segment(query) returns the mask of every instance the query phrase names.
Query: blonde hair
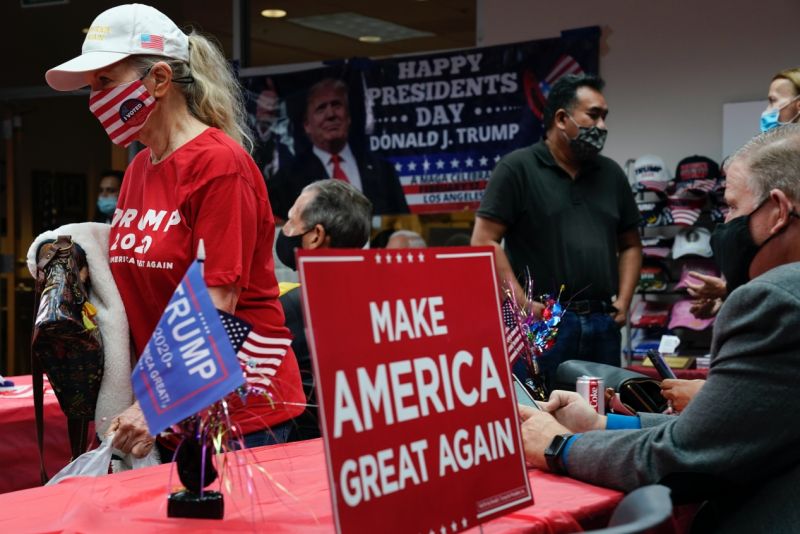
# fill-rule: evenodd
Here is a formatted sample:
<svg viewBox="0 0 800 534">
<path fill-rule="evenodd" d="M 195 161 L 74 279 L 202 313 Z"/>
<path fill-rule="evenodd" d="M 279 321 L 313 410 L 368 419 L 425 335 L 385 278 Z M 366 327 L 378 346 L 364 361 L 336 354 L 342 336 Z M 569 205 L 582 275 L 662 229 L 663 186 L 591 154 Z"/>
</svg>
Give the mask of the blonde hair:
<svg viewBox="0 0 800 534">
<path fill-rule="evenodd" d="M 786 69 L 779 72 L 774 75 L 771 81 L 774 81 L 778 79 L 785 79 L 789 81 L 793 84 L 794 90 L 795 95 L 800 95 L 800 67 L 794 67 L 796 68 Z"/>
<path fill-rule="evenodd" d="M 189 36 L 189 63 L 176 59 L 161 56 L 143 55 L 131 56 L 134 65 L 143 72 L 156 63 L 162 61 L 167 63 L 173 71 L 173 79 L 180 88 L 186 100 L 190 113 L 200 121 L 223 131 L 247 151 L 251 153 L 254 146 L 247 120 L 242 89 L 231 68 L 218 45 L 209 38 L 192 30 Z"/>
</svg>

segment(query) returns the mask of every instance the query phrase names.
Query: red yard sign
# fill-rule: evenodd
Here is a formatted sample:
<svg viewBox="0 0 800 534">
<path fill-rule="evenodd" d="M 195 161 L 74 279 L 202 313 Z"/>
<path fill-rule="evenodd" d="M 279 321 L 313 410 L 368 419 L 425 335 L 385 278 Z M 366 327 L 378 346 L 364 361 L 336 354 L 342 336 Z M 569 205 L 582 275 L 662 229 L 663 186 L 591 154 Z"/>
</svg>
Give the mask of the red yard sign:
<svg viewBox="0 0 800 534">
<path fill-rule="evenodd" d="M 307 331 L 316 373 L 316 382 L 336 527 L 341 532 L 457 532 L 533 502 L 521 447 L 519 426 L 504 338 L 492 248 L 440 248 L 436 249 L 303 251 L 297 253 Z"/>
</svg>

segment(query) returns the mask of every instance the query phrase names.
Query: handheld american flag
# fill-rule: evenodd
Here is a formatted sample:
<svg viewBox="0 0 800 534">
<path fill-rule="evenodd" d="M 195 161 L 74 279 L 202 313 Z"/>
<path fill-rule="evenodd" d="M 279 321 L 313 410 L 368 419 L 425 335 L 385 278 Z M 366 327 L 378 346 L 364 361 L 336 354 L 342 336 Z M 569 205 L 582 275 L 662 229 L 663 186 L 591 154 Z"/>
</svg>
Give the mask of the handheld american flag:
<svg viewBox="0 0 800 534">
<path fill-rule="evenodd" d="M 219 312 L 222 323 L 228 335 L 232 346 L 242 367 L 245 378 L 249 384 L 265 388 L 271 385 L 272 380 L 283 360 L 291 343 L 291 339 L 262 336 L 253 331 L 252 326 L 245 321 L 225 312 L 220 310 Z"/>
<path fill-rule="evenodd" d="M 518 321 L 512 305 L 510 299 L 506 298 L 503 302 L 502 307 L 502 314 L 506 341 L 509 358 L 509 362 L 513 363 L 517 358 L 523 354 L 526 349 L 526 340 Z"/>
</svg>

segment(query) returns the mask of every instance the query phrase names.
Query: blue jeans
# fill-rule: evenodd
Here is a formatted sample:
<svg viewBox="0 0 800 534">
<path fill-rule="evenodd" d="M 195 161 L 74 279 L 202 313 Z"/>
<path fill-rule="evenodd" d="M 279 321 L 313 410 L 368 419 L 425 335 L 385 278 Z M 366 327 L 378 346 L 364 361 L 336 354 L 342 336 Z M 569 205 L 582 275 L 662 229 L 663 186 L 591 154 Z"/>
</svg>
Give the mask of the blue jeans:
<svg viewBox="0 0 800 534">
<path fill-rule="evenodd" d="M 607 364 L 619 367 L 621 360 L 621 332 L 611 315 L 603 313 L 577 314 L 567 311 L 562 317 L 555 343 L 552 348 L 541 355 L 537 360 L 547 388 L 549 392 L 554 382 L 556 369 L 561 362 L 572 359 L 577 359 Z M 514 374 L 523 381 L 529 374 L 526 362 L 521 358 L 515 362 L 513 369 Z"/>
<path fill-rule="evenodd" d="M 257 431 L 244 435 L 243 438 L 245 448 L 250 448 L 268 445 L 286 443 L 292 426 L 292 422 L 289 421 L 273 426 L 267 429 Z M 238 442 L 230 444 L 233 449 L 238 448 Z"/>
</svg>

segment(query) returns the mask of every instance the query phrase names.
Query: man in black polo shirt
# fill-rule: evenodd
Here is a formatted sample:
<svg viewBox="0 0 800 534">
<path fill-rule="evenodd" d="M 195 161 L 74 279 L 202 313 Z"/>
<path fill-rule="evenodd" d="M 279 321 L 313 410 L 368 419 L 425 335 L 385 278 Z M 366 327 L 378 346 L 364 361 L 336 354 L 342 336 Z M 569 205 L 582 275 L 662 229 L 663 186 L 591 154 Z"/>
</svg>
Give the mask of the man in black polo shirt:
<svg viewBox="0 0 800 534">
<path fill-rule="evenodd" d="M 608 108 L 602 93 L 603 81 L 596 77 L 569 75 L 556 82 L 549 94 L 544 116 L 545 140 L 528 147 L 514 151 L 500 160 L 492 175 L 479 208 L 471 241 L 473 245 L 491 245 L 495 247 L 500 283 L 511 282 L 518 300 L 522 301 L 523 291 L 520 285 L 528 268 L 533 279 L 535 293 L 557 295 L 561 285 L 566 286 L 561 301 L 569 304 L 561 324 L 556 344 L 538 360 L 548 382 L 560 362 L 570 359 L 590 360 L 620 366 L 620 326 L 624 324 L 641 266 L 641 243 L 638 231 L 639 213 L 624 172 L 614 161 L 600 155 L 606 136 L 605 120 Z M 527 367 L 520 360 L 513 371 L 523 378 L 527 373 Z M 540 313 L 543 305 L 535 304 L 534 313 Z M 505 238 L 505 250 L 499 244 Z"/>
</svg>

